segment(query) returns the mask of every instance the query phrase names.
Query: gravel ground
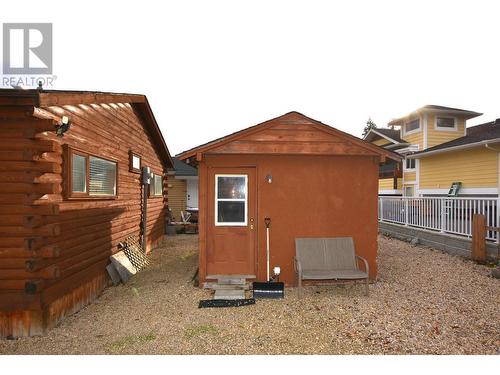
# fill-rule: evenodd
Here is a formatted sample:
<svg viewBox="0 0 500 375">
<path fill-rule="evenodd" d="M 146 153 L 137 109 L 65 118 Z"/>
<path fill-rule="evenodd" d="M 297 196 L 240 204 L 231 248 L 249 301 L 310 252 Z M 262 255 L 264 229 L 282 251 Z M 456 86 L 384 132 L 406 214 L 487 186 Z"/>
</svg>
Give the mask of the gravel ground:
<svg viewBox="0 0 500 375">
<path fill-rule="evenodd" d="M 491 269 L 464 259 L 385 237 L 379 237 L 379 281 L 370 286 L 370 297 L 363 296 L 363 285 L 341 285 L 330 287 L 307 287 L 303 300 L 296 299 L 296 290 L 287 288 L 285 300 L 259 300 L 256 305 L 237 308 L 197 309 L 198 300 L 207 298 L 209 292 L 193 287 L 189 281 L 197 265 L 197 236 L 180 235 L 169 238 L 165 246 L 152 254 L 153 265 L 137 275 L 128 284 L 106 289 L 100 298 L 43 336 L 16 340 L 0 340 L 0 353 L 11 354 L 299 354 L 500 354 L 500 281 L 489 277 Z"/>
</svg>

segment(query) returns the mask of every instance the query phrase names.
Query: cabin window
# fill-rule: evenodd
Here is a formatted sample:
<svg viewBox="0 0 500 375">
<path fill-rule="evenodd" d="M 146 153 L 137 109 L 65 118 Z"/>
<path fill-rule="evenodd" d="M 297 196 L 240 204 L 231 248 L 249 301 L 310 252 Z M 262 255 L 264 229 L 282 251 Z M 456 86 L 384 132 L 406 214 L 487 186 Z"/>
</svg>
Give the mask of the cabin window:
<svg viewBox="0 0 500 375">
<path fill-rule="evenodd" d="M 78 151 L 69 149 L 69 170 L 67 175 L 69 179 L 68 184 L 68 198 L 112 198 L 117 196 L 117 162 Z"/>
<path fill-rule="evenodd" d="M 129 154 L 129 171 L 132 172 L 137 173 L 141 173 L 141 165 L 142 159 L 141 161 L 141 156 L 137 154 L 132 151 L 130 151 Z"/>
<path fill-rule="evenodd" d="M 163 196 L 163 180 L 161 175 L 153 174 L 152 175 L 152 176 L 150 184 L 150 196 L 156 197 L 161 196 Z"/>
<path fill-rule="evenodd" d="M 405 168 L 406 170 L 411 169 L 415 169 L 416 161 L 416 159 L 405 159 Z"/>
<path fill-rule="evenodd" d="M 419 130 L 420 126 L 420 120 L 418 119 L 416 119 L 405 123 L 405 133 L 408 133 L 413 132 Z"/>
<path fill-rule="evenodd" d="M 215 224 L 219 226 L 247 226 L 248 184 L 248 175 L 215 175 Z"/>
<path fill-rule="evenodd" d="M 449 129 L 451 130 L 456 128 L 456 123 L 455 118 L 451 117 L 437 117 L 436 122 L 436 127 L 439 129 Z"/>
</svg>

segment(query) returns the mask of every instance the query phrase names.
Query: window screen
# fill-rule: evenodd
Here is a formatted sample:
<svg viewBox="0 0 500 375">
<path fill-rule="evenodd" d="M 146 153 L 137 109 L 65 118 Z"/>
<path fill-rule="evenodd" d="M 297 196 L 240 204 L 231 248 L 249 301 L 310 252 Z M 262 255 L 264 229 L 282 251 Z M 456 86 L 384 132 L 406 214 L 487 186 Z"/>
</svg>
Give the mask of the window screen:
<svg viewBox="0 0 500 375">
<path fill-rule="evenodd" d="M 78 154 L 72 154 L 72 192 L 81 193 L 86 193 L 86 157 Z"/>
<path fill-rule="evenodd" d="M 245 226 L 247 223 L 247 199 L 248 179 L 246 175 L 216 175 L 216 200 L 215 198 L 216 225 L 224 225 Z"/>
<path fill-rule="evenodd" d="M 116 164 L 117 163 L 91 156 L 89 158 L 89 195 L 95 196 L 104 195 L 116 195 Z"/>
</svg>

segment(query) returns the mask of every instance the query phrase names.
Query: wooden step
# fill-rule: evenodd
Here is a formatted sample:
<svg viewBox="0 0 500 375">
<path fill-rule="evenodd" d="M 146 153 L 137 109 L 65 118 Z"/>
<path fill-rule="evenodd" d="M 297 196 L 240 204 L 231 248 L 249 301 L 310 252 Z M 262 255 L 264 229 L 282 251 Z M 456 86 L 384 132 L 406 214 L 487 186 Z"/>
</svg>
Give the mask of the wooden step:
<svg viewBox="0 0 500 375">
<path fill-rule="evenodd" d="M 211 275 L 210 279 L 214 278 L 218 281 L 215 282 L 220 285 L 245 285 L 247 282 L 247 277 L 245 276 L 253 276 L 251 275 Z M 208 276 L 207 279 L 209 279 Z"/>
<path fill-rule="evenodd" d="M 245 291 L 243 290 L 216 290 L 215 295 L 214 293 L 213 299 L 221 299 L 230 300 L 245 299 Z"/>
<path fill-rule="evenodd" d="M 220 284 L 216 282 L 205 282 L 203 285 L 204 290 L 205 289 L 220 290 L 249 290 L 251 286 L 247 283 L 243 284 Z"/>
<path fill-rule="evenodd" d="M 204 278 L 212 280 L 217 279 L 231 278 L 235 278 L 242 279 L 240 278 L 249 279 L 255 279 L 256 277 L 255 275 L 235 274 L 226 275 L 220 274 L 216 274 L 212 275 L 208 275 Z"/>
</svg>

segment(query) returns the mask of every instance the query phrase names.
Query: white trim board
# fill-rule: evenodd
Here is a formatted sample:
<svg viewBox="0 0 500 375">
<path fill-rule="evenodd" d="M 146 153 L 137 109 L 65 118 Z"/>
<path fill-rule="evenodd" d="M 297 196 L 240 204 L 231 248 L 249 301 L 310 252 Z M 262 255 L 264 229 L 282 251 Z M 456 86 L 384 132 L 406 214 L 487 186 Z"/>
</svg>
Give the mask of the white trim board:
<svg viewBox="0 0 500 375">
<path fill-rule="evenodd" d="M 388 195 L 400 195 L 402 194 L 402 190 L 396 190 L 392 189 L 394 190 L 379 190 L 378 193 L 380 196 L 381 194 Z"/>
<path fill-rule="evenodd" d="M 495 139 L 490 139 L 482 141 L 467 144 L 463 145 L 449 147 L 436 150 L 426 151 L 425 150 L 421 153 L 413 155 L 408 155 L 408 158 L 413 158 L 417 159 L 428 156 L 442 153 L 468 149 L 486 145 L 491 144 L 498 143 L 500 142 L 500 138 L 493 138 Z"/>
<path fill-rule="evenodd" d="M 428 145 L 428 115 L 426 112 L 423 117 L 423 128 L 424 126 L 423 133 L 423 148 L 424 150 L 427 149 Z"/>
<path fill-rule="evenodd" d="M 459 190 L 459 194 L 487 194 L 489 195 L 494 194 L 498 194 L 499 190 L 499 188 L 462 188 Z M 418 193 L 421 194 L 443 194 L 447 195 L 449 190 L 450 189 L 418 189 Z"/>
</svg>

